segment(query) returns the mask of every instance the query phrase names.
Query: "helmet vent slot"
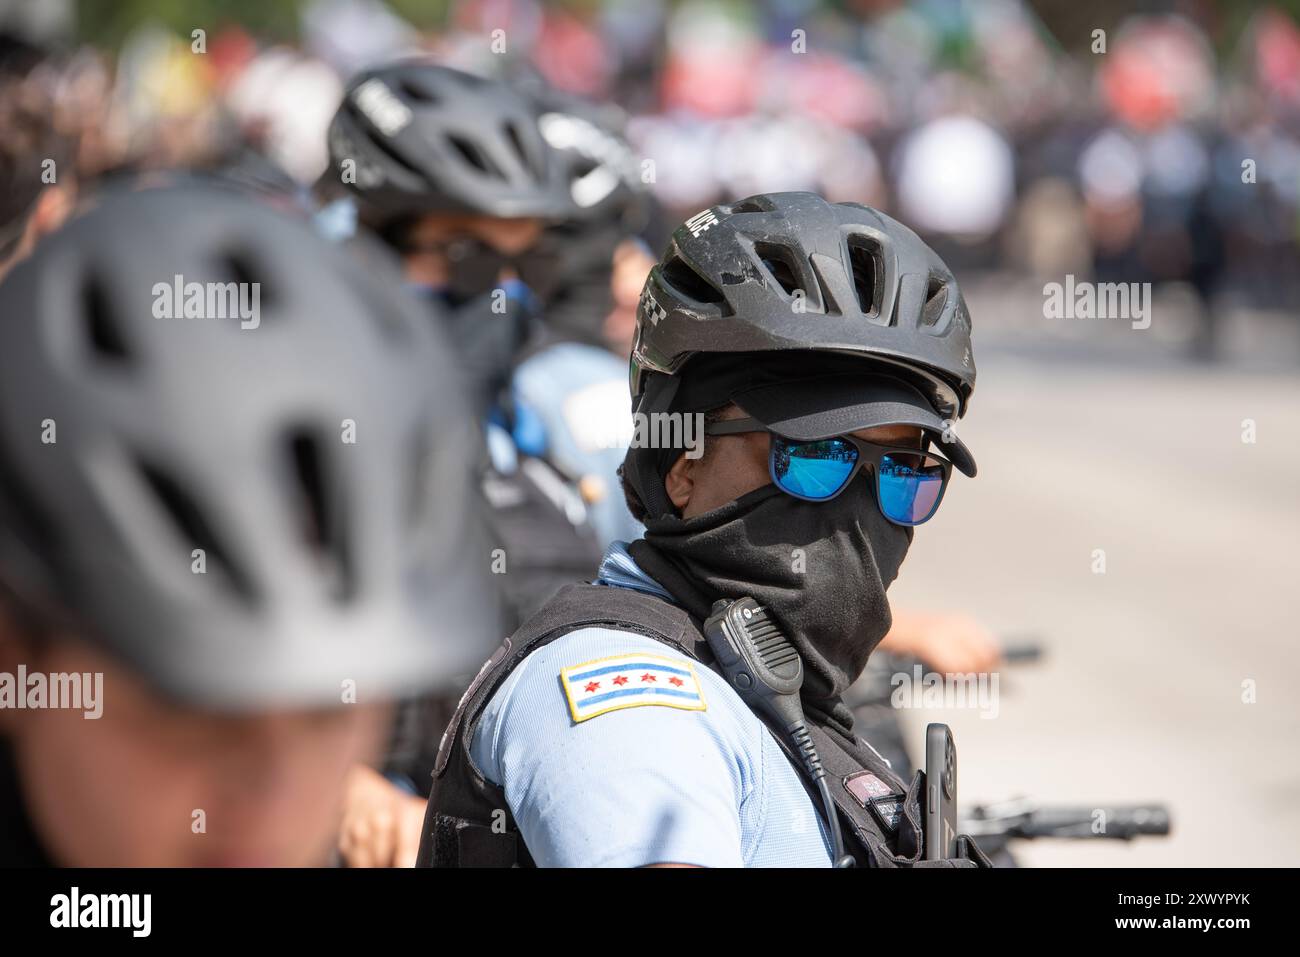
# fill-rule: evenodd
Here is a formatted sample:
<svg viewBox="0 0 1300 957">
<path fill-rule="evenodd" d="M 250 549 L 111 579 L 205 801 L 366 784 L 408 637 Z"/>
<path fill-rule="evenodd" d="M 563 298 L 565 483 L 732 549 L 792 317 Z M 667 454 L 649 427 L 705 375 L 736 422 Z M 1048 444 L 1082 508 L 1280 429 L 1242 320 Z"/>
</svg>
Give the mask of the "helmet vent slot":
<svg viewBox="0 0 1300 957">
<path fill-rule="evenodd" d="M 499 178 L 503 178 L 501 173 L 478 146 L 469 140 L 455 135 L 448 135 L 447 139 L 450 145 L 465 162 L 484 175 Z"/>
<path fill-rule="evenodd" d="M 922 312 L 920 324 L 924 326 L 934 326 L 939 320 L 942 314 L 948 298 L 947 284 L 942 277 L 931 276 L 928 282 L 924 306 Z"/>
<path fill-rule="evenodd" d="M 882 287 L 882 271 L 879 247 L 875 242 L 860 236 L 850 236 L 848 240 L 848 252 L 853 284 L 861 312 L 869 316 L 877 314 L 880 308 Z"/>
<path fill-rule="evenodd" d="M 724 298 L 718 290 L 691 267 L 679 256 L 673 256 L 662 268 L 662 278 L 681 297 L 703 305 L 724 303 Z"/>
<path fill-rule="evenodd" d="M 473 90 L 481 89 L 487 82 L 483 77 L 473 73 L 459 71 L 455 71 L 454 76 L 456 81 L 463 87 Z"/>
<path fill-rule="evenodd" d="M 321 572 L 330 581 L 329 592 L 336 601 L 343 602 L 352 596 L 355 584 L 350 554 L 345 537 L 341 501 L 337 500 L 337 493 L 328 480 L 321 443 L 315 434 L 304 429 L 291 433 L 288 442 L 298 500 L 295 513 L 299 518 L 302 540 L 317 563 Z"/>
<path fill-rule="evenodd" d="M 794 296 L 796 292 L 804 292 L 799 285 L 798 272 L 793 251 L 782 245 L 767 243 L 756 243 L 754 248 L 756 254 L 771 277 L 781 288 L 787 296 Z"/>
<path fill-rule="evenodd" d="M 108 298 L 101 282 L 92 275 L 82 288 L 83 315 L 89 344 L 98 357 L 112 361 L 120 362 L 130 357 L 120 328 L 108 304 Z"/>
<path fill-rule="evenodd" d="M 226 252 L 220 261 L 221 273 L 237 285 L 234 303 L 239 304 L 251 304 L 256 302 L 259 313 L 272 301 L 273 293 L 261 279 L 258 268 L 253 265 L 261 256 L 244 249 L 234 249 Z M 254 300 L 254 288 L 257 292 Z"/>
<path fill-rule="evenodd" d="M 729 208 L 731 214 L 762 212 L 766 212 L 771 211 L 772 207 L 771 202 L 765 203 L 761 202 L 759 197 L 755 197 L 732 204 Z"/>
<path fill-rule="evenodd" d="M 425 174 L 397 151 L 387 136 L 379 135 L 371 135 L 368 139 L 370 144 L 408 175 L 423 180 Z M 358 158 L 358 166 L 362 163 Z"/>
<path fill-rule="evenodd" d="M 251 581 L 221 542 L 196 502 L 182 490 L 181 485 L 159 468 L 141 460 L 138 465 L 141 474 L 156 501 L 161 507 L 184 542 L 189 543 L 189 548 L 203 548 L 209 570 L 214 569 L 225 578 L 235 593 L 250 605 L 257 599 L 256 591 Z"/>
<path fill-rule="evenodd" d="M 427 86 L 407 78 L 402 80 L 397 84 L 400 90 L 410 101 L 424 105 L 433 105 L 438 103 L 439 99 Z"/>
<path fill-rule="evenodd" d="M 504 123 L 503 131 L 506 138 L 519 158 L 521 165 L 535 177 L 539 178 L 537 169 L 524 145 L 517 125 L 511 122 Z"/>
<path fill-rule="evenodd" d="M 593 158 L 586 156 L 575 156 L 572 161 L 571 166 L 571 178 L 576 179 L 580 179 L 594 172 L 599 166 L 598 162 Z"/>
</svg>

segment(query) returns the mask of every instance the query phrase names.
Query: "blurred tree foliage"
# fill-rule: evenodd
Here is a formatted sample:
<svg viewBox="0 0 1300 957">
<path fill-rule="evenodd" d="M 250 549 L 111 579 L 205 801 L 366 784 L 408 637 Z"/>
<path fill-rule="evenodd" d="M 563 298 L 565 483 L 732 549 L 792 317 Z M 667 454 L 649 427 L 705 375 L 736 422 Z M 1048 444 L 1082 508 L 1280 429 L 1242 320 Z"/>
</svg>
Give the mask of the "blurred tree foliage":
<svg viewBox="0 0 1300 957">
<path fill-rule="evenodd" d="M 76 0 L 78 38 L 106 49 L 116 49 L 132 29 L 149 22 L 158 23 L 186 37 L 199 26 L 211 33 L 225 24 L 238 23 L 263 40 L 294 40 L 298 34 L 299 11 L 305 0 Z M 1078 52 L 1088 50 L 1093 29 L 1106 29 L 1110 40 L 1124 19 L 1135 13 L 1182 13 L 1203 26 L 1220 53 L 1230 49 L 1253 14 L 1259 9 L 1270 6 L 1281 8 L 1300 21 L 1300 0 L 1113 0 L 1029 0 L 1029 5 L 1065 49 Z M 451 0 L 386 0 L 391 9 L 418 28 L 429 29 L 445 26 Z M 892 3 L 875 0 L 832 0 L 826 4 L 859 16 L 890 9 Z M 562 0 L 553 4 L 582 12 L 600 7 L 599 0 Z"/>
<path fill-rule="evenodd" d="M 194 29 L 204 28 L 210 36 L 222 26 L 237 23 L 263 38 L 289 41 L 297 36 L 299 3 L 294 0 L 77 0 L 77 31 L 81 40 L 103 48 L 116 49 L 131 31 L 151 22 L 168 28 L 187 38 Z"/>
<path fill-rule="evenodd" d="M 209 37 L 223 26 L 237 23 L 261 39 L 273 41 L 293 41 L 299 35 L 299 13 L 304 4 L 303 0 L 76 0 L 78 39 L 109 50 L 118 48 L 131 31 L 145 24 L 154 23 L 168 28 L 187 38 L 195 28 L 207 29 Z M 439 27 L 446 21 L 449 0 L 388 0 L 388 6 L 411 24 L 421 28 Z"/>
</svg>

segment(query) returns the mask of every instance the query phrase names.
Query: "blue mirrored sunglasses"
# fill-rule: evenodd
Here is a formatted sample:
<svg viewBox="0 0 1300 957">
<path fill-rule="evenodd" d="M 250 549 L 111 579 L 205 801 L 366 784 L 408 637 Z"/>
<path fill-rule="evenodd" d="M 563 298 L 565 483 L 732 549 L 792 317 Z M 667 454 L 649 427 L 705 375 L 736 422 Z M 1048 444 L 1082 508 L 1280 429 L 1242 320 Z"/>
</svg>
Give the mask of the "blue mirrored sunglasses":
<svg viewBox="0 0 1300 957">
<path fill-rule="evenodd" d="M 913 526 L 926 522 L 937 510 L 951 473 L 952 463 L 941 456 L 920 449 L 878 445 L 850 435 L 811 441 L 792 440 L 775 433 L 752 417 L 711 423 L 704 428 L 707 435 L 722 435 L 764 431 L 772 434 L 769 468 L 774 483 L 785 493 L 809 501 L 828 501 L 843 492 L 861 468 L 868 467 L 876 477 L 876 498 L 883 515 L 894 524 Z"/>
</svg>

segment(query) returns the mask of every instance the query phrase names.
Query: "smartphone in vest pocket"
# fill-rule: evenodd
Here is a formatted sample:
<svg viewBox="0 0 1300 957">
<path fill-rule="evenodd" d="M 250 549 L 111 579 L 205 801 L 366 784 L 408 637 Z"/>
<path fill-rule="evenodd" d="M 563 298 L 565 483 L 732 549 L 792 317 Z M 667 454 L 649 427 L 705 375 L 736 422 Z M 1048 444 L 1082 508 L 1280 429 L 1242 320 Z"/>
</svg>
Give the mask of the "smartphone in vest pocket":
<svg viewBox="0 0 1300 957">
<path fill-rule="evenodd" d="M 954 738 L 948 726 L 942 723 L 932 723 L 927 726 L 925 756 L 925 804 L 924 825 L 925 859 L 930 860 L 957 858 L 957 764 Z"/>
</svg>

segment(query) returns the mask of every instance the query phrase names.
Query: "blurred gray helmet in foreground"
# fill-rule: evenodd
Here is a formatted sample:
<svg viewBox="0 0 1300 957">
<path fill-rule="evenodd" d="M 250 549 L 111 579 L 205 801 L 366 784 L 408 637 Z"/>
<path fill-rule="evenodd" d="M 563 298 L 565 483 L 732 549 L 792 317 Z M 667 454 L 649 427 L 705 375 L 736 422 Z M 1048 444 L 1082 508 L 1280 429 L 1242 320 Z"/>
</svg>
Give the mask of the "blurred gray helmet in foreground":
<svg viewBox="0 0 1300 957">
<path fill-rule="evenodd" d="M 359 701 L 446 687 L 479 664 L 499 636 L 468 480 L 479 442 L 446 348 L 418 306 L 405 300 L 397 273 L 360 264 L 294 220 L 230 191 L 189 185 L 112 195 L 48 240 L 0 286 L 0 584 L 22 612 L 46 614 L 117 656 L 158 689 L 187 702 L 228 708 L 337 704 L 352 681 Z"/>
</svg>

